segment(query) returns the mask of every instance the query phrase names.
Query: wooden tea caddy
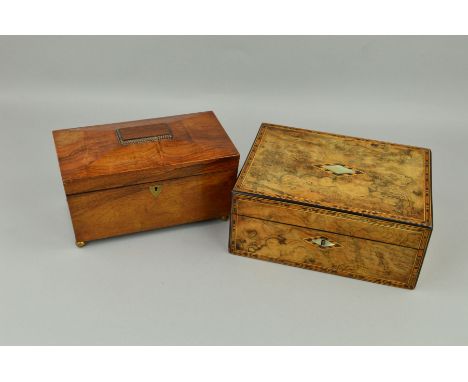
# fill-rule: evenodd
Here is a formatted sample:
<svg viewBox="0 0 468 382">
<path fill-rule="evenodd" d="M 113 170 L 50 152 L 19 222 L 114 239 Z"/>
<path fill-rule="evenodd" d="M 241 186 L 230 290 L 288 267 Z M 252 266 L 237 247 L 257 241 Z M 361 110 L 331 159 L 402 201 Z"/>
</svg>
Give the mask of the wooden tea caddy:
<svg viewBox="0 0 468 382">
<path fill-rule="evenodd" d="M 238 168 L 239 154 L 213 112 L 204 112 L 166 117 L 53 131 L 54 139 L 61 173 L 77 244 L 79 248 L 89 241 L 136 232 L 215 218 L 227 219 L 230 209 L 230 193 L 235 182 Z"/>
</svg>

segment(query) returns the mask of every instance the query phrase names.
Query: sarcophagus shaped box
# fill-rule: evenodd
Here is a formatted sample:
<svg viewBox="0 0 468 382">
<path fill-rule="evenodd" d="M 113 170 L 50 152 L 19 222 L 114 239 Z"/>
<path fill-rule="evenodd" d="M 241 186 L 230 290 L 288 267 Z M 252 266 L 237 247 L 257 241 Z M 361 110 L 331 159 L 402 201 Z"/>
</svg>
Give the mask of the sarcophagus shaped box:
<svg viewBox="0 0 468 382">
<path fill-rule="evenodd" d="M 60 168 L 76 239 L 77 245 L 82 246 L 88 241 L 185 223 L 228 216 L 230 209 L 230 193 L 237 176 L 239 154 L 213 112 L 205 112 L 168 117 L 53 131 Z"/>
</svg>

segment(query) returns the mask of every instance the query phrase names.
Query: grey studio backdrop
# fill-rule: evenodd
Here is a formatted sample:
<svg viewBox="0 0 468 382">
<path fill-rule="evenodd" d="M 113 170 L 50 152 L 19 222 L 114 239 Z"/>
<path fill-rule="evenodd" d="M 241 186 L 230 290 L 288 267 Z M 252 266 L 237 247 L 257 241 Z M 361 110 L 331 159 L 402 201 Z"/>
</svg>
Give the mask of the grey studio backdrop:
<svg viewBox="0 0 468 382">
<path fill-rule="evenodd" d="M 468 344 L 468 213 L 467 208 L 468 38 L 460 37 L 69 37 L 0 37 L 0 154 L 1 158 L 0 217 L 0 344 L 173 345 L 215 344 L 230 345 L 349 345 Z M 76 248 L 54 148 L 51 130 L 193 112 L 213 109 L 240 152 L 242 164 L 262 121 L 432 148 L 433 159 L 434 230 L 417 288 L 409 291 L 231 255 L 227 252 L 228 224 L 221 219 L 93 242 L 82 249 Z"/>
</svg>

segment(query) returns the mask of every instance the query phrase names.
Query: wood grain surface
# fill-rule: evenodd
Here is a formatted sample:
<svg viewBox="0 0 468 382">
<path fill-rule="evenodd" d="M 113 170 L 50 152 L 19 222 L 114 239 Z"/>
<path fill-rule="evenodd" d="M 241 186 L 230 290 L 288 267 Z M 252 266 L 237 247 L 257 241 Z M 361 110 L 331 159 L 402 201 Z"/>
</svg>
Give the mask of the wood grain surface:
<svg viewBox="0 0 468 382">
<path fill-rule="evenodd" d="M 425 233 L 431 229 L 412 225 L 391 222 L 373 218 L 368 218 L 347 213 L 332 211 L 314 207 L 301 206 L 290 202 L 282 202 L 243 195 L 233 194 L 233 203 L 236 207 L 236 214 L 246 216 L 308 228 L 312 228 L 351 236 L 419 249 L 425 246 Z"/>
<path fill-rule="evenodd" d="M 431 158 L 430 150 L 426 149 L 269 124 L 262 125 L 234 188 L 231 216 L 230 253 L 383 284 L 412 289 L 416 286 L 432 229 Z"/>
<path fill-rule="evenodd" d="M 424 251 L 416 249 L 347 236 L 334 233 L 294 226 L 238 215 L 232 215 L 231 252 L 235 254 L 284 264 L 383 284 L 412 289 L 416 285 L 417 274 L 424 255 Z M 324 238 L 334 243 L 334 247 L 322 248 L 306 240 L 315 238 Z"/>
<path fill-rule="evenodd" d="M 239 158 L 239 154 L 212 111 L 168 117 L 53 131 L 62 178 L 74 229 L 77 245 L 81 247 L 88 241 L 191 222 L 228 216 L 231 202 L 230 193 L 236 180 Z"/>
<path fill-rule="evenodd" d="M 430 163 L 430 151 L 427 149 L 324 133 L 269 124 L 263 124 L 254 143 L 253 147 L 235 186 L 236 191 L 279 198 L 323 207 L 332 208 L 430 227 L 432 227 Z M 338 164 L 357 171 L 354 175 L 335 175 L 324 167 Z"/>
<path fill-rule="evenodd" d="M 131 233 L 198 221 L 228 216 L 230 211 L 230 194 L 236 178 L 237 170 L 227 171 L 164 181 L 141 184 L 100 191 L 96 191 L 67 196 L 67 198 L 77 242 L 83 242 Z M 154 197 L 149 187 L 156 186 L 161 187 L 159 194 Z"/>
<path fill-rule="evenodd" d="M 217 165 L 230 169 L 238 166 L 239 154 L 213 112 L 203 112 L 176 116 L 60 130 L 53 132 L 64 187 L 67 194 L 73 194 L 165 179 L 181 177 L 217 171 Z M 165 126 L 165 131 L 170 130 L 173 138 L 133 144 L 121 144 L 117 135 L 118 129 L 123 137 L 144 137 L 152 134 L 157 130 L 161 132 L 161 126 Z"/>
</svg>

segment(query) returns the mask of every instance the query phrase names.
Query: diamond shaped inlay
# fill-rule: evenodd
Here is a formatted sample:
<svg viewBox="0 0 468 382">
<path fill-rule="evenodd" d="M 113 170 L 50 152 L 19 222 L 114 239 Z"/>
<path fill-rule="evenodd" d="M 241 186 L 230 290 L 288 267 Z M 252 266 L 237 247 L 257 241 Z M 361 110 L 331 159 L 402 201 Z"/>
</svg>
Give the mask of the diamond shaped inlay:
<svg viewBox="0 0 468 382">
<path fill-rule="evenodd" d="M 336 165 L 325 165 L 324 168 L 332 172 L 337 175 L 348 174 L 354 174 L 355 172 L 354 170 L 338 164 Z"/>
<path fill-rule="evenodd" d="M 346 166 L 342 164 L 332 164 L 315 165 L 317 167 L 328 172 L 330 172 L 334 174 L 335 175 L 351 175 L 362 174 L 363 172 Z"/>
<path fill-rule="evenodd" d="M 309 238 L 303 239 L 307 242 L 315 245 L 321 248 L 339 247 L 340 245 L 337 243 L 333 242 L 329 240 L 325 237 L 312 237 L 314 238 Z"/>
</svg>

